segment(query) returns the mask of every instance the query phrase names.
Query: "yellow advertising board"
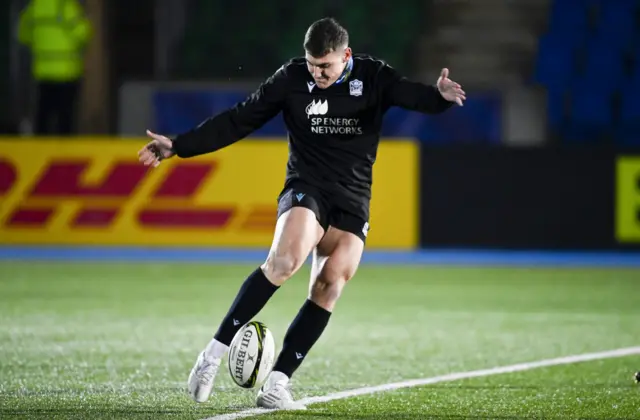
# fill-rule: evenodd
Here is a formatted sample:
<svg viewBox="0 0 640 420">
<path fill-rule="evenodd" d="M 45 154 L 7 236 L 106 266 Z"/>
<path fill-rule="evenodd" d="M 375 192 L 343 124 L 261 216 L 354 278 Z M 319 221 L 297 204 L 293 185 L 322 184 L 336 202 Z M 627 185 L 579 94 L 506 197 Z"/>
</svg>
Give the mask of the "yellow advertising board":
<svg viewBox="0 0 640 420">
<path fill-rule="evenodd" d="M 277 207 L 276 199 L 283 186 L 288 152 L 287 142 L 246 139 L 215 153 L 188 159 L 171 158 L 157 168 L 148 168 L 137 162 L 137 152 L 145 143 L 145 139 L 64 139 L 40 140 L 18 138 L 0 141 L 0 244 L 45 244 L 147 246 L 267 246 L 271 243 Z M 394 140 L 381 143 L 374 171 L 371 211 L 371 229 L 367 242 L 370 247 L 404 249 L 416 247 L 418 243 L 418 171 L 419 147 L 410 141 Z"/>
<path fill-rule="evenodd" d="M 640 157 L 636 156 L 623 156 L 617 158 L 616 167 L 616 215 L 615 219 L 616 227 L 616 239 L 621 243 L 640 243 Z"/>
</svg>

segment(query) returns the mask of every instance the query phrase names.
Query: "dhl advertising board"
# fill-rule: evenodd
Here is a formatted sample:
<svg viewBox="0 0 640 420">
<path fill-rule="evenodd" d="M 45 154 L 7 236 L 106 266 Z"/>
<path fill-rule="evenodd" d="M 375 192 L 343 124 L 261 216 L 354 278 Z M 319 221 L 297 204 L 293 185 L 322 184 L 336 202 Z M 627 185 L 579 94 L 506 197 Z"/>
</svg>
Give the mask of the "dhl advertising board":
<svg viewBox="0 0 640 420">
<path fill-rule="evenodd" d="M 34 140 L 18 138 L 0 141 L 0 244 L 116 245 L 121 246 L 269 246 L 272 238 L 277 206 L 276 199 L 283 186 L 289 147 L 285 141 L 253 141 L 246 139 L 215 153 L 188 159 L 172 158 L 156 168 L 148 168 L 137 162 L 137 151 L 146 144 L 144 139 Z M 418 241 L 418 147 L 411 141 L 382 142 L 374 169 L 374 178 L 368 246 L 400 249 L 416 247 Z"/>
</svg>

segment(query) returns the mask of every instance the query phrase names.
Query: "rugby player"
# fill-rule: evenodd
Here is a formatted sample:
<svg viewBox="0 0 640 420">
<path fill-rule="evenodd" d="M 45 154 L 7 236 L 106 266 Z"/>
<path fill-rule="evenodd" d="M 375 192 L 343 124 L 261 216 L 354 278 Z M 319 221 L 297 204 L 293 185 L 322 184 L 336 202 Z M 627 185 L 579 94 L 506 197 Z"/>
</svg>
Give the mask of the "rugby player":
<svg viewBox="0 0 640 420">
<path fill-rule="evenodd" d="M 460 85 L 450 80 L 445 67 L 434 86 L 411 81 L 383 61 L 368 55 L 352 54 L 348 33 L 334 18 L 324 18 L 313 23 L 306 32 L 303 44 L 305 56 L 292 59 L 281 67 L 245 100 L 172 139 L 147 130 L 151 140 L 139 153 L 139 160 L 149 166 L 157 166 L 165 159 L 175 156 L 186 158 L 216 151 L 242 139 L 262 126 L 281 112 L 288 130 L 289 156 L 284 186 L 278 197 L 277 217 L 272 245 L 264 262 L 247 277 L 212 339 L 198 357 L 188 379 L 188 391 L 196 402 L 205 402 L 209 397 L 222 359 L 238 329 L 256 316 L 270 298 L 301 266 L 312 252 L 312 265 L 309 293 L 285 335 L 282 348 L 269 375 L 257 395 L 257 406 L 274 409 L 305 409 L 290 394 L 288 383 L 326 327 L 343 289 L 356 272 L 360 262 L 369 228 L 369 208 L 371 195 L 372 167 L 375 162 L 383 117 L 389 108 L 395 106 L 426 114 L 442 113 L 455 104 L 462 106 L 466 96 Z"/>
</svg>

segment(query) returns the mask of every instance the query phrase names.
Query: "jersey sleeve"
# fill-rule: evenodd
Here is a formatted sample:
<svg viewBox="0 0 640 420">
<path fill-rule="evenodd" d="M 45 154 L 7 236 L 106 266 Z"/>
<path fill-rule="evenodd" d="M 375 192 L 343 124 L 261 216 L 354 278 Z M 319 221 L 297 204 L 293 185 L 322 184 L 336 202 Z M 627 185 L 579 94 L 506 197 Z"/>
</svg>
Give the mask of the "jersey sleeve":
<svg viewBox="0 0 640 420">
<path fill-rule="evenodd" d="M 389 65 L 384 64 L 379 73 L 379 82 L 382 93 L 382 99 L 387 107 L 395 106 L 414 111 L 430 114 L 434 114 L 443 112 L 451 107 L 454 103 L 446 100 L 442 96 L 435 85 L 430 85 L 409 80 Z"/>
<path fill-rule="evenodd" d="M 259 86 L 260 87 L 244 100 L 223 112 L 209 118 L 190 130 L 173 138 L 173 149 L 178 157 L 190 157 L 216 151 L 237 142 L 261 127 L 278 114 L 282 109 L 286 99 L 288 84 L 285 66 L 283 66 Z"/>
</svg>

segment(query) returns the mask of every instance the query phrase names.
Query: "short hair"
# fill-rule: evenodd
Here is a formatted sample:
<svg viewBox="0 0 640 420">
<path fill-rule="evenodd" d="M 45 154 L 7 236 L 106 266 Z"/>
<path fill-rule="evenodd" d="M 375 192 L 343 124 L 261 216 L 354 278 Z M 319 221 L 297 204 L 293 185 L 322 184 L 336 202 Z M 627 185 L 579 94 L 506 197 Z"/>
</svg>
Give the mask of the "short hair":
<svg viewBox="0 0 640 420">
<path fill-rule="evenodd" d="M 323 18 L 312 23 L 305 34 L 304 44 L 304 48 L 307 53 L 316 58 L 323 57 L 328 54 L 339 49 L 339 48 L 348 46 L 349 40 L 349 36 L 347 30 L 342 26 L 333 18 Z"/>
</svg>

